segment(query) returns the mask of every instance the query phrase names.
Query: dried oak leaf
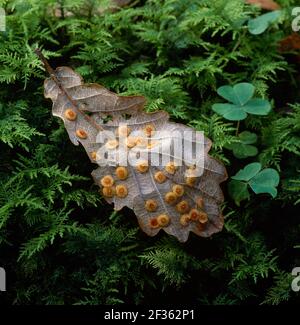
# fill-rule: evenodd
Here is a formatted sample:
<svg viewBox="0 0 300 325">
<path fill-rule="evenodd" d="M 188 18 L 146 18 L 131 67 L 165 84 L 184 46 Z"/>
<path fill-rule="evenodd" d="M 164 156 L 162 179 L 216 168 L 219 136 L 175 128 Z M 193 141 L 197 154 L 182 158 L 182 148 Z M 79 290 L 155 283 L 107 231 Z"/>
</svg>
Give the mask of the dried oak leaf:
<svg viewBox="0 0 300 325">
<path fill-rule="evenodd" d="M 193 130 L 185 125 L 169 122 L 169 115 L 163 111 L 147 113 L 142 110 L 146 99 L 141 96 L 120 96 L 97 84 L 84 84 L 81 76 L 68 67 L 59 67 L 52 73 L 52 77 L 45 80 L 44 86 L 46 98 L 51 98 L 53 102 L 53 115 L 62 119 L 71 140 L 75 145 L 82 144 L 93 163 L 98 163 L 99 167 L 92 172 L 95 183 L 102 188 L 102 192 L 107 202 L 114 203 L 114 209 L 119 210 L 126 206 L 133 209 L 138 219 L 139 224 L 143 231 L 152 237 L 162 229 L 169 234 L 176 236 L 180 242 L 186 242 L 191 231 L 201 236 L 207 237 L 221 230 L 223 226 L 223 219 L 220 209 L 223 197 L 219 184 L 227 178 L 225 167 L 219 162 L 208 155 L 211 145 L 211 141 L 203 136 L 203 174 L 199 177 L 194 177 L 193 170 L 194 166 L 189 166 L 189 156 L 182 166 L 177 166 L 176 157 L 171 156 L 172 163 L 165 166 L 152 166 L 150 161 L 140 162 L 133 166 L 120 167 L 116 163 L 116 147 L 126 161 L 131 154 L 135 155 L 137 150 L 152 150 L 157 156 L 162 156 L 160 151 L 162 139 L 151 135 L 162 130 L 169 132 L 178 131 L 181 135 L 184 131 Z M 100 131 L 125 133 L 125 141 L 121 143 L 121 137 L 116 139 L 108 139 L 103 143 L 99 143 L 97 136 Z M 101 157 L 101 151 L 104 147 L 111 152 L 108 157 Z M 115 165 L 103 164 L 108 160 Z"/>
<path fill-rule="evenodd" d="M 252 4 L 260 6 L 262 9 L 271 10 L 277 10 L 281 8 L 279 4 L 272 0 L 247 0 L 245 1 L 249 4 Z"/>
</svg>

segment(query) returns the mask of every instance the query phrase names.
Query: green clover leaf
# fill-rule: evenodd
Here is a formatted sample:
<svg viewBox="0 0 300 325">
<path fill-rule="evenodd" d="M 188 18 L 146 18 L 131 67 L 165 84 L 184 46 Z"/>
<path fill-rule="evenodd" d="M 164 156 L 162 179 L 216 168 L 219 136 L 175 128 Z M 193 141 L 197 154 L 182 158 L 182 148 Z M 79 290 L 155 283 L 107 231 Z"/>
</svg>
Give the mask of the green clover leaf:
<svg viewBox="0 0 300 325">
<path fill-rule="evenodd" d="M 242 169 L 234 176 L 232 176 L 232 180 L 233 179 L 241 181 L 247 181 L 247 182 L 256 175 L 258 174 L 262 167 L 260 163 L 258 163 L 254 162 L 256 163 L 251 163 L 246 166 Z"/>
<path fill-rule="evenodd" d="M 237 121 L 245 119 L 247 117 L 247 113 L 250 114 L 261 115 L 265 115 L 269 113 L 271 109 L 271 105 L 267 100 L 256 98 L 252 98 L 254 94 L 255 89 L 253 85 L 249 83 L 240 83 L 232 87 L 229 85 L 220 87 L 217 91 L 219 95 L 231 103 L 217 103 L 212 106 L 213 111 L 214 111 L 225 118 L 232 121 Z"/>
<path fill-rule="evenodd" d="M 280 10 L 276 10 L 269 13 L 264 14 L 256 18 L 248 20 L 248 29 L 251 34 L 256 35 L 262 34 L 267 28 L 281 16 L 281 12 Z"/>
<path fill-rule="evenodd" d="M 247 183 L 241 182 L 239 181 L 231 180 L 228 185 L 228 190 L 230 195 L 234 200 L 237 206 L 240 206 L 240 202 L 246 199 L 248 199 L 250 198 L 250 194 L 248 190 L 248 186 Z"/>
<path fill-rule="evenodd" d="M 258 152 L 257 148 L 251 144 L 256 143 L 257 139 L 257 135 L 248 131 L 243 131 L 238 135 L 239 142 L 230 144 L 231 145 L 226 145 L 225 148 L 226 148 L 233 151 L 233 154 L 236 158 L 241 159 L 249 157 L 256 156 Z"/>
<path fill-rule="evenodd" d="M 278 172 L 271 168 L 262 169 L 261 163 L 254 162 L 249 164 L 242 169 L 235 175 L 231 177 L 233 180 L 229 182 L 228 189 L 231 196 L 235 201 L 238 206 L 243 199 L 248 199 L 250 195 L 248 189 L 248 184 L 255 194 L 265 193 L 269 194 L 274 198 L 276 197 L 277 191 L 276 187 L 278 186 L 280 178 Z"/>
<path fill-rule="evenodd" d="M 277 195 L 277 191 L 276 187 L 278 186 L 280 178 L 278 172 L 273 169 L 269 168 L 263 170 L 250 180 L 249 184 L 252 190 L 257 194 L 263 193 L 267 193 L 271 195 L 274 199 Z"/>
</svg>

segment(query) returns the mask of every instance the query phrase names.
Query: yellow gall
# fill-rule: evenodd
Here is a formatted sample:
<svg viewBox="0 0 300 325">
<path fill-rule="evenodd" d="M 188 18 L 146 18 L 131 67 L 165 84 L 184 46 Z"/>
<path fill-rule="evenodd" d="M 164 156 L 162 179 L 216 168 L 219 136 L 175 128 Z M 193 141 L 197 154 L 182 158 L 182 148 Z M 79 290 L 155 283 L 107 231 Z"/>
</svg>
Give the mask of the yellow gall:
<svg viewBox="0 0 300 325">
<path fill-rule="evenodd" d="M 126 125 L 122 125 L 120 126 L 119 126 L 116 132 L 116 134 L 120 137 L 126 137 L 130 134 L 131 130 L 130 127 L 129 127 Z"/>
<path fill-rule="evenodd" d="M 137 163 L 136 168 L 138 172 L 142 173 L 146 173 L 148 171 L 149 167 L 149 165 L 147 161 L 146 160 L 144 161 L 139 161 L 141 162 Z"/>
<path fill-rule="evenodd" d="M 187 169 L 186 169 L 185 173 L 187 177 L 196 177 L 196 172 L 195 168 L 191 167 Z"/>
<path fill-rule="evenodd" d="M 185 174 L 186 178 L 185 176 L 186 183 L 187 185 L 193 187 L 195 184 L 197 180 L 196 173 L 196 171 L 192 168 L 190 168 L 186 170 Z"/>
<path fill-rule="evenodd" d="M 197 178 L 195 177 L 186 177 L 185 180 L 186 184 L 189 186 L 193 187 L 195 185 Z"/>
<path fill-rule="evenodd" d="M 184 201 L 179 202 L 176 206 L 176 210 L 180 213 L 185 213 L 189 211 L 189 206 L 188 202 L 184 200 Z"/>
<path fill-rule="evenodd" d="M 157 218 L 151 218 L 149 222 L 149 226 L 153 229 L 155 229 L 159 227 L 159 224 Z"/>
<path fill-rule="evenodd" d="M 196 221 L 198 220 L 200 215 L 200 211 L 196 209 L 192 209 L 189 214 L 190 218 L 192 221 Z"/>
<path fill-rule="evenodd" d="M 137 146 L 142 148 L 146 148 L 148 144 L 148 140 L 142 137 L 137 137 L 136 140 L 136 144 Z"/>
<path fill-rule="evenodd" d="M 170 218 L 169 216 L 165 214 L 162 214 L 157 217 L 157 221 L 159 225 L 159 226 L 164 227 L 168 226 L 168 225 L 170 222 Z"/>
<path fill-rule="evenodd" d="M 196 204 L 198 208 L 203 209 L 204 205 L 204 201 L 202 197 L 197 197 L 196 200 Z"/>
<path fill-rule="evenodd" d="M 128 175 L 128 169 L 126 167 L 120 166 L 116 168 L 116 175 L 120 180 L 124 180 L 127 179 Z"/>
<path fill-rule="evenodd" d="M 115 194 L 115 188 L 113 187 L 103 187 L 102 192 L 103 196 L 106 197 L 110 198 L 114 196 Z"/>
<path fill-rule="evenodd" d="M 69 120 L 72 121 L 76 120 L 77 116 L 77 114 L 74 110 L 70 109 L 67 109 L 64 113 L 65 117 Z"/>
<path fill-rule="evenodd" d="M 152 124 L 147 124 L 144 128 L 143 130 L 145 135 L 148 137 L 149 137 L 154 133 L 155 129 L 154 125 Z"/>
<path fill-rule="evenodd" d="M 125 145 L 129 148 L 133 148 L 136 144 L 136 138 L 134 137 L 127 137 L 125 140 Z"/>
<path fill-rule="evenodd" d="M 177 169 L 177 167 L 174 162 L 170 162 L 166 164 L 165 169 L 168 173 L 174 175 Z"/>
<path fill-rule="evenodd" d="M 176 185 L 178 184 L 174 185 L 173 184 L 172 191 L 179 197 L 183 196 L 184 192 L 184 187 L 181 185 Z"/>
<path fill-rule="evenodd" d="M 92 160 L 97 160 L 97 154 L 94 150 L 93 152 L 91 152 L 90 156 Z"/>
<path fill-rule="evenodd" d="M 165 182 L 166 181 L 166 177 L 164 173 L 160 171 L 159 171 L 155 173 L 154 178 L 156 182 L 160 183 L 160 184 Z"/>
<path fill-rule="evenodd" d="M 87 134 L 83 129 L 80 129 L 76 130 L 76 136 L 82 139 L 86 139 L 87 138 Z"/>
<path fill-rule="evenodd" d="M 189 214 L 183 214 L 182 216 L 181 214 L 180 220 L 180 224 L 183 226 L 187 226 L 190 220 L 190 218 Z"/>
<path fill-rule="evenodd" d="M 186 166 L 191 170 L 195 170 L 196 169 L 196 165 L 195 164 L 185 163 Z"/>
<path fill-rule="evenodd" d="M 208 221 L 208 217 L 206 213 L 202 211 L 200 211 L 198 221 L 199 219 L 199 222 L 203 224 L 207 222 Z"/>
<path fill-rule="evenodd" d="M 107 149 L 111 150 L 117 148 L 119 144 L 120 143 L 116 140 L 114 139 L 112 140 L 108 140 L 105 145 Z"/>
<path fill-rule="evenodd" d="M 174 204 L 177 199 L 177 198 L 176 194 L 172 192 L 169 192 L 165 194 L 165 202 L 169 204 Z"/>
<path fill-rule="evenodd" d="M 128 190 L 126 186 L 124 185 L 117 185 L 116 188 L 116 195 L 121 198 L 123 198 L 127 196 L 128 194 Z"/>
<path fill-rule="evenodd" d="M 103 187 L 110 187 L 114 184 L 114 180 L 112 176 L 111 175 L 107 175 L 103 177 L 100 182 Z"/>
<path fill-rule="evenodd" d="M 152 199 L 150 199 L 146 201 L 145 204 L 145 209 L 149 212 L 153 212 L 157 210 L 158 205 L 156 201 Z"/>
</svg>

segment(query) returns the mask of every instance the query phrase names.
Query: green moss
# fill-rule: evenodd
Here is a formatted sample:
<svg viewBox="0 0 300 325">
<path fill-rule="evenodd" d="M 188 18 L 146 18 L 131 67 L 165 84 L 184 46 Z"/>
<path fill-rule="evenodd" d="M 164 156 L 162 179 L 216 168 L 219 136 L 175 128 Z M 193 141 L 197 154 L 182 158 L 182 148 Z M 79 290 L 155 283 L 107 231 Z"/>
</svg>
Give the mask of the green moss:
<svg viewBox="0 0 300 325">
<path fill-rule="evenodd" d="M 300 265 L 299 252 L 300 225 L 299 216 L 299 179 L 300 129 L 299 66 L 295 53 L 280 53 L 277 48 L 280 40 L 291 33 L 291 9 L 297 1 L 281 0 L 283 11 L 279 20 L 270 24 L 261 35 L 249 33 L 247 21 L 265 13 L 241 0 L 165 0 L 141 1 L 117 11 L 107 10 L 108 1 L 84 0 L 68 1 L 38 0 L 0 1 L 7 14 L 6 31 L 0 33 L 0 263 L 12 280 L 7 292 L 0 297 L 8 304 L 73 304 L 158 303 L 162 302 L 218 304 L 262 304 L 299 303 L 299 297 L 290 290 L 292 268 Z M 128 209 L 116 214 L 101 198 L 89 175 L 93 168 L 81 147 L 72 146 L 60 121 L 51 115 L 51 103 L 43 98 L 42 84 L 46 74 L 33 51 L 38 45 L 53 67 L 64 65 L 72 66 L 83 75 L 86 81 L 99 82 L 119 93 L 145 95 L 148 101 L 147 110 L 165 109 L 173 120 L 187 124 L 204 131 L 214 142 L 210 153 L 224 162 L 231 177 L 250 163 L 259 161 L 264 169 L 271 167 L 279 172 L 281 180 L 276 198 L 263 194 L 249 193 L 249 199 L 237 206 L 228 194 L 224 183 L 225 202 L 224 206 L 225 226 L 223 231 L 209 240 L 192 235 L 186 244 L 181 244 L 164 233 L 150 239 L 138 228 L 135 216 Z M 272 105 L 272 111 L 266 116 L 249 116 L 241 122 L 228 121 L 213 112 L 212 105 L 221 101 L 217 91 L 220 86 L 248 82 L 255 86 L 255 97 L 267 99 Z M 240 141 L 239 133 L 246 131 L 256 133 L 258 155 L 239 159 L 229 148 Z M 163 298 L 156 294 L 163 291 Z"/>
</svg>

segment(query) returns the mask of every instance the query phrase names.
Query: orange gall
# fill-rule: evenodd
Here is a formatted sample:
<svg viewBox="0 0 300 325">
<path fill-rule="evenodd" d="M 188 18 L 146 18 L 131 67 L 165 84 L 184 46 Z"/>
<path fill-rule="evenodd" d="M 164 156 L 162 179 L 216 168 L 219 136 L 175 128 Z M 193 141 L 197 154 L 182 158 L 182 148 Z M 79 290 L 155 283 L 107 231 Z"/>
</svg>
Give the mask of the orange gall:
<svg viewBox="0 0 300 325">
<path fill-rule="evenodd" d="M 77 114 L 74 110 L 70 109 L 67 109 L 64 113 L 64 115 L 66 118 L 67 119 L 71 121 L 72 121 L 76 120 L 77 116 Z"/>
<path fill-rule="evenodd" d="M 179 202 L 176 206 L 176 210 L 180 213 L 185 213 L 189 211 L 189 206 L 188 202 L 184 200 L 184 201 Z"/>
<path fill-rule="evenodd" d="M 155 173 L 154 178 L 156 182 L 160 183 L 160 184 L 165 182 L 166 181 L 166 177 L 164 173 L 160 171 L 159 171 Z"/>
<path fill-rule="evenodd" d="M 123 180 L 127 179 L 128 175 L 128 169 L 126 167 L 120 166 L 116 168 L 116 174 L 117 178 L 121 179 L 119 180 Z"/>
<path fill-rule="evenodd" d="M 125 198 L 128 194 L 128 190 L 126 186 L 124 185 L 117 185 L 116 188 L 116 196 L 118 196 L 120 198 Z"/>
<path fill-rule="evenodd" d="M 87 133 L 82 129 L 77 129 L 76 131 L 76 135 L 78 138 L 85 139 L 87 138 Z"/>
<path fill-rule="evenodd" d="M 110 187 L 114 184 L 114 180 L 112 176 L 111 175 L 107 175 L 103 177 L 100 182 L 103 187 Z"/>
<path fill-rule="evenodd" d="M 172 192 L 169 192 L 165 194 L 165 202 L 169 204 L 174 204 L 177 199 L 177 198 L 176 194 Z"/>
<path fill-rule="evenodd" d="M 159 225 L 159 226 L 164 227 L 168 226 L 170 222 L 170 218 L 169 216 L 165 214 L 162 214 L 157 217 L 157 221 Z"/>
<path fill-rule="evenodd" d="M 149 212 L 153 212 L 157 210 L 158 205 L 156 201 L 152 199 L 150 199 L 146 201 L 145 204 L 145 209 Z"/>
</svg>

